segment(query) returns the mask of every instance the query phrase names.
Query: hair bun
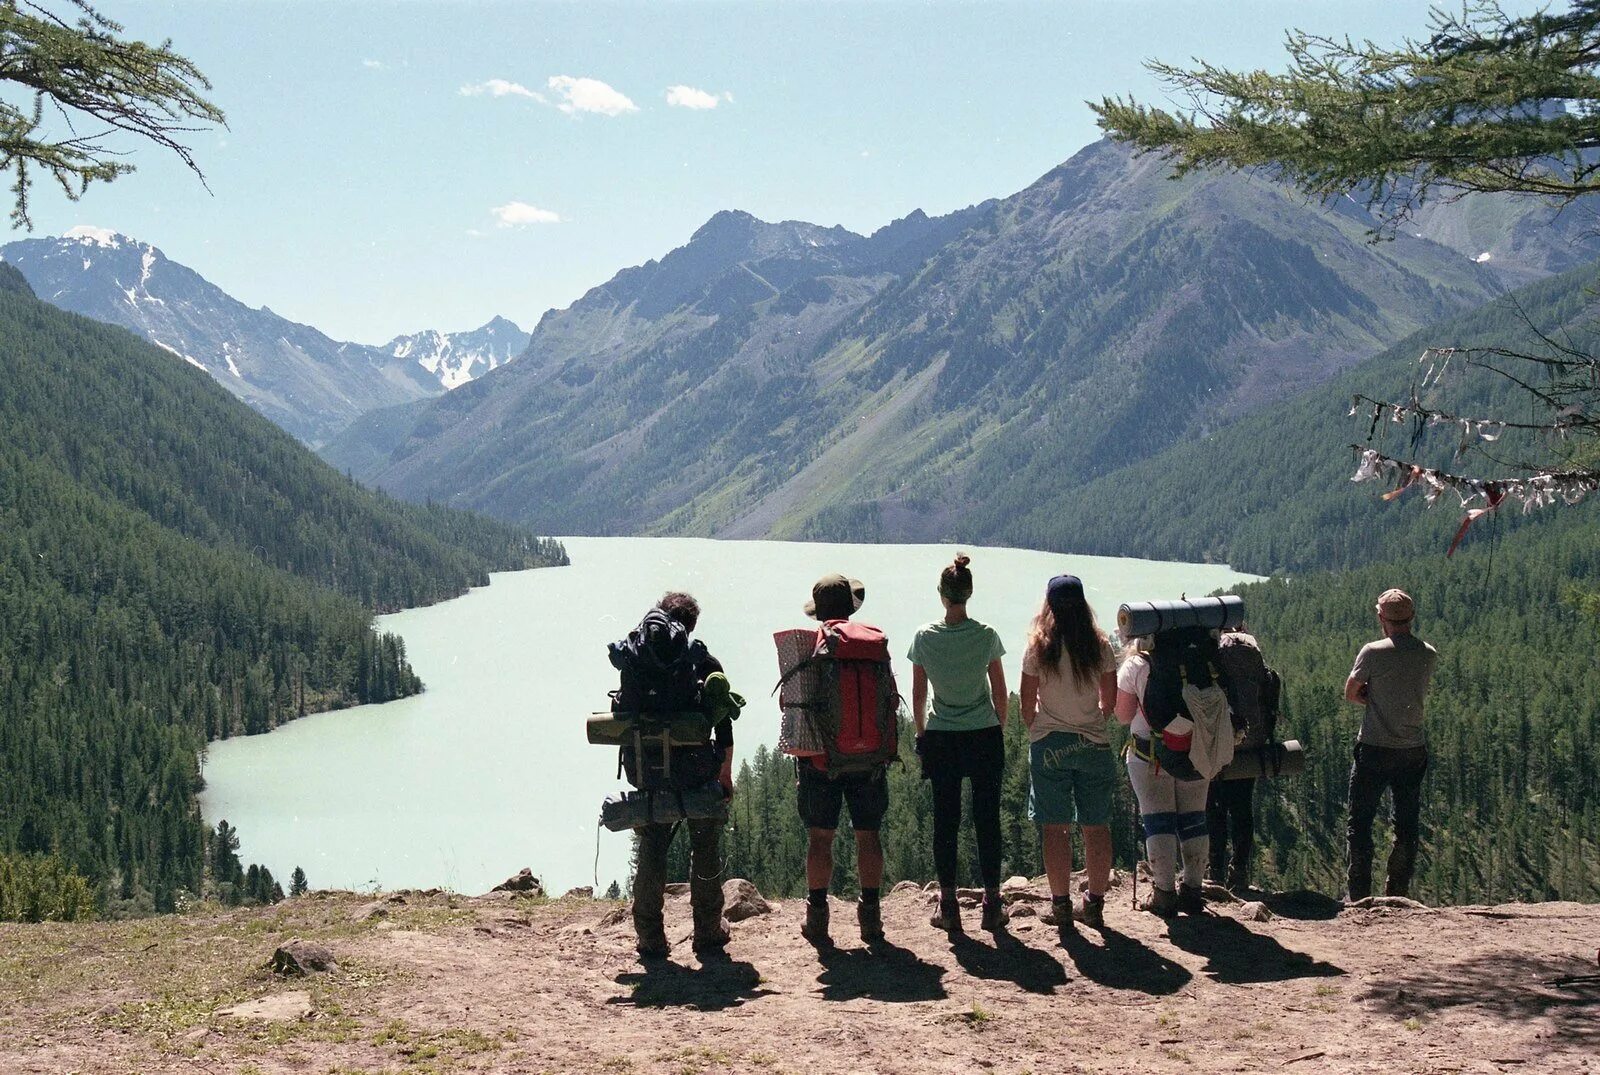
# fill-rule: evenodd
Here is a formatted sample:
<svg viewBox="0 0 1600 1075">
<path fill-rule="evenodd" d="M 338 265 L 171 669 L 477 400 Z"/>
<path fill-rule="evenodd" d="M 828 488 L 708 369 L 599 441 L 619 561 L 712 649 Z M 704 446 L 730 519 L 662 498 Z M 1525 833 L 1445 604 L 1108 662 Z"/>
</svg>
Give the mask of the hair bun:
<svg viewBox="0 0 1600 1075">
<path fill-rule="evenodd" d="M 964 553 L 958 553 L 955 557 L 953 562 L 956 567 L 961 568 L 967 567 L 970 563 L 970 557 Z"/>
</svg>

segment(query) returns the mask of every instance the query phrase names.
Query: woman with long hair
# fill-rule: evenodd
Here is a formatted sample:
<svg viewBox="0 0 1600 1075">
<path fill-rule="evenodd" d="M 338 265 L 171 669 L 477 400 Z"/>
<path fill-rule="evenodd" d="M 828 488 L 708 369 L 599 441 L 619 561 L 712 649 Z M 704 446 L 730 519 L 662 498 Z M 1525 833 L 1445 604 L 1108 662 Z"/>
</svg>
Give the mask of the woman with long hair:
<svg viewBox="0 0 1600 1075">
<path fill-rule="evenodd" d="M 1083 832 L 1088 891 L 1078 918 L 1091 927 L 1103 928 L 1104 897 L 1109 885 L 1112 849 L 1109 821 L 1116 774 L 1106 727 L 1116 704 L 1116 665 L 1109 643 L 1087 602 L 1080 578 L 1062 574 L 1049 580 L 1044 601 L 1031 626 L 1023 658 L 1020 713 L 1030 738 L 1030 816 L 1042 829 L 1044 860 L 1052 896 L 1052 911 L 1041 919 L 1048 924 L 1066 925 L 1073 920 L 1071 883 L 1072 862 L 1071 825 L 1078 822 Z"/>
<path fill-rule="evenodd" d="M 941 572 L 938 590 L 945 612 L 943 618 L 917 630 L 908 656 L 913 665 L 913 714 L 917 735 L 917 750 L 934 791 L 933 851 L 940 887 L 940 908 L 930 921 L 934 927 L 957 933 L 961 928 L 957 892 L 958 835 L 961 819 L 963 780 L 970 781 L 973 817 L 984 895 L 981 927 L 989 931 L 1003 927 L 1009 918 L 1000 899 L 1001 850 L 1000 802 L 1005 762 L 1003 731 L 1008 695 L 1000 659 L 1005 649 L 994 629 L 969 617 L 966 606 L 974 588 L 967 555 L 959 554 Z M 926 716 L 931 685 L 932 713 Z"/>
</svg>

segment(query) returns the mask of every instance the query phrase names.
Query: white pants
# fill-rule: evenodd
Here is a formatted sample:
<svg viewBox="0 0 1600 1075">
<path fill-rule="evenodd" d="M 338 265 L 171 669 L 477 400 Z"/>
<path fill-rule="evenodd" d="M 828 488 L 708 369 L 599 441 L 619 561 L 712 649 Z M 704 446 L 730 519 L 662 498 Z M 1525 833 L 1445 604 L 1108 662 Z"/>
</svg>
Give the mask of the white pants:
<svg viewBox="0 0 1600 1075">
<path fill-rule="evenodd" d="M 1178 780 L 1130 752 L 1127 758 L 1127 769 L 1141 814 L 1153 884 L 1158 888 L 1175 892 L 1178 855 L 1181 845 L 1183 885 L 1195 887 L 1201 886 L 1209 852 L 1209 834 L 1206 811 L 1209 780 Z"/>
</svg>

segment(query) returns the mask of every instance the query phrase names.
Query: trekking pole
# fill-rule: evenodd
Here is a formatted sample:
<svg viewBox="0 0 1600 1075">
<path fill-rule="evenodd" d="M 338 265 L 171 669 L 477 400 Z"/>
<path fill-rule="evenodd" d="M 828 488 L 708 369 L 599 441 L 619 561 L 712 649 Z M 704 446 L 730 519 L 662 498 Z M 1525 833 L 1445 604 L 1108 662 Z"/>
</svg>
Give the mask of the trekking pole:
<svg viewBox="0 0 1600 1075">
<path fill-rule="evenodd" d="M 1139 822 L 1137 797 L 1130 790 L 1130 812 L 1133 822 L 1134 848 L 1134 859 L 1131 867 L 1132 879 L 1132 909 L 1138 911 L 1138 868 L 1141 856 L 1140 838 L 1142 834 L 1142 828 Z"/>
</svg>

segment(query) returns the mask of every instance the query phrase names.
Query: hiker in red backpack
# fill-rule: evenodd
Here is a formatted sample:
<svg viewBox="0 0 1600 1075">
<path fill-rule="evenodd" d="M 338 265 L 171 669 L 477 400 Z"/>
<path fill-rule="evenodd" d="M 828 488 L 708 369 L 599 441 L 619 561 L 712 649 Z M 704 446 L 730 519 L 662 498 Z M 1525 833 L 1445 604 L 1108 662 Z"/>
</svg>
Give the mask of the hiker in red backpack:
<svg viewBox="0 0 1600 1075">
<path fill-rule="evenodd" d="M 809 662 L 820 674 L 813 704 L 824 752 L 796 758 L 798 811 L 809 832 L 806 866 L 808 897 L 802 935 L 817 946 L 830 944 L 828 891 L 833 871 L 833 844 L 842 806 L 848 806 L 855 837 L 860 895 L 856 910 L 861 938 L 871 946 L 884 939 L 880 901 L 884 854 L 878 833 L 888 806 L 887 761 L 895 756 L 899 699 L 890 669 L 887 640 L 876 627 L 849 621 L 865 599 L 864 585 L 837 573 L 820 578 L 812 587 L 812 600 L 803 607 L 806 615 L 820 621 L 815 655 Z"/>
<path fill-rule="evenodd" d="M 999 930 L 1009 920 L 999 892 L 1002 849 L 1000 802 L 1005 763 L 1003 729 L 1009 700 L 1000 659 L 1005 650 L 996 630 L 968 616 L 966 606 L 974 588 L 967 555 L 959 554 L 941 573 L 938 590 L 945 612 L 943 619 L 918 629 L 908 655 L 913 665 L 913 716 L 917 732 L 917 750 L 934 791 L 933 851 L 941 891 L 939 908 L 930 921 L 933 927 L 956 933 L 962 930 L 957 900 L 958 838 L 961 819 L 963 779 L 969 781 L 981 876 L 985 890 L 981 928 Z M 925 720 L 930 685 L 932 689 L 932 715 Z"/>
</svg>

